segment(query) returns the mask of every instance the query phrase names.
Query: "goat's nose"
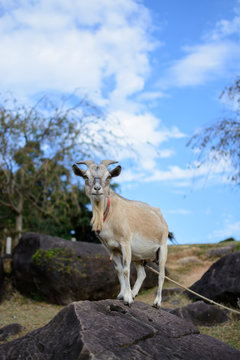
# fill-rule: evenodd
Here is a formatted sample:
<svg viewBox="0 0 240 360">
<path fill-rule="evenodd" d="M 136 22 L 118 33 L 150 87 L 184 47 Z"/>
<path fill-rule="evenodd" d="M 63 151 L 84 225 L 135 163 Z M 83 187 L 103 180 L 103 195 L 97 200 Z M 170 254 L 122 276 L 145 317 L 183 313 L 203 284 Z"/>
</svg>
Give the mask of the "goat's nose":
<svg viewBox="0 0 240 360">
<path fill-rule="evenodd" d="M 99 191 L 101 189 L 101 185 L 99 184 L 95 184 L 94 186 L 94 190 Z"/>
</svg>

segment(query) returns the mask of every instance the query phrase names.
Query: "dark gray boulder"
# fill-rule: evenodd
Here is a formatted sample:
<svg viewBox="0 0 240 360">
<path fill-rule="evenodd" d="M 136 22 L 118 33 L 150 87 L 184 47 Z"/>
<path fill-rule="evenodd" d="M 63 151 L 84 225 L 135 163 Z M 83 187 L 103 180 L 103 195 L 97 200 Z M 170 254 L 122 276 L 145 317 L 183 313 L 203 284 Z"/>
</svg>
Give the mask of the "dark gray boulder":
<svg viewBox="0 0 240 360">
<path fill-rule="evenodd" d="M 15 335 L 21 332 L 24 328 L 23 326 L 17 323 L 14 323 L 7 325 L 1 328 L 0 329 L 0 341 L 2 341 L 6 340 L 9 336 L 14 335 Z"/>
<path fill-rule="evenodd" d="M 101 244 L 97 244 L 82 242 L 72 242 L 60 238 L 34 233 L 27 233 L 23 235 L 13 253 L 13 282 L 18 290 L 22 293 L 36 299 L 41 299 L 53 303 L 66 305 L 73 301 L 82 300 L 98 300 L 108 298 L 115 298 L 119 291 L 119 282 L 114 268 L 105 249 Z M 157 276 L 148 270 L 146 280 L 144 281 L 143 288 L 150 288 L 157 285 Z M 132 271 L 132 281 L 134 277 L 134 271 Z"/>
<path fill-rule="evenodd" d="M 216 306 L 204 303 L 203 301 L 198 301 L 200 302 L 193 303 L 183 307 L 175 309 L 170 311 L 170 313 L 178 316 L 188 321 L 189 321 L 198 326 L 213 326 L 217 324 L 225 322 L 230 320 L 229 313 L 227 310 L 222 310 Z"/>
<path fill-rule="evenodd" d="M 172 287 L 170 288 L 166 288 L 162 289 L 162 301 L 164 302 L 169 301 L 172 297 L 173 295 L 180 294 L 184 291 L 183 290 L 182 288 L 176 288 Z"/>
<path fill-rule="evenodd" d="M 239 279 L 240 269 L 240 250 L 233 253 L 223 257 L 212 265 L 209 269 L 202 277 L 202 278 L 192 285 L 190 289 L 202 295 L 215 301 L 220 302 L 231 305 L 238 308 L 238 300 L 240 297 L 240 283 Z M 186 292 L 189 298 L 196 300 L 200 300 L 200 298 L 193 294 Z"/>
<path fill-rule="evenodd" d="M 153 308 L 147 304 L 135 302 L 131 308 L 124 306 L 122 302 L 115 300 L 107 300 L 95 302 L 86 301 L 73 303 L 64 308 L 52 321 L 45 326 L 29 333 L 23 337 L 0 346 L 0 360 L 16 360 L 20 359 L 43 360 L 84 360 L 136 359 L 143 360 L 147 359 L 166 360 L 180 359 L 185 360 L 194 360 L 198 358 L 202 360 L 239 360 L 240 352 L 220 341 L 205 335 L 201 335 L 194 325 L 183 320 L 167 312 Z"/>
</svg>

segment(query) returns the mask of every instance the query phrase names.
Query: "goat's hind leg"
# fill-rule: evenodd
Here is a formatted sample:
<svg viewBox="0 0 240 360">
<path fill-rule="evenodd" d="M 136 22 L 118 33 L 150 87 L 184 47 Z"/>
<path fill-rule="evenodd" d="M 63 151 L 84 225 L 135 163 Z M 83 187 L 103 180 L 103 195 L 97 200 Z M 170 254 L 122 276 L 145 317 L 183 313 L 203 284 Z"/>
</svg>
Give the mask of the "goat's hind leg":
<svg viewBox="0 0 240 360">
<path fill-rule="evenodd" d="M 125 288 L 125 282 L 123 274 L 123 271 L 122 258 L 120 254 L 116 252 L 113 252 L 111 256 L 114 264 L 115 270 L 116 270 L 120 285 L 120 291 L 117 297 L 118 301 L 119 300 L 124 298 Z"/>
<path fill-rule="evenodd" d="M 158 288 L 157 295 L 154 301 L 153 306 L 160 309 L 162 297 L 162 289 L 164 281 L 165 275 L 165 266 L 167 258 L 167 240 L 165 243 L 160 246 L 159 253 L 159 269 L 158 284 Z"/>
<path fill-rule="evenodd" d="M 146 275 L 144 267 L 141 262 L 135 262 L 135 265 L 137 273 L 137 277 L 136 281 L 132 290 L 132 295 L 134 299 L 137 296 L 140 289 L 144 280 L 146 277 Z"/>
</svg>

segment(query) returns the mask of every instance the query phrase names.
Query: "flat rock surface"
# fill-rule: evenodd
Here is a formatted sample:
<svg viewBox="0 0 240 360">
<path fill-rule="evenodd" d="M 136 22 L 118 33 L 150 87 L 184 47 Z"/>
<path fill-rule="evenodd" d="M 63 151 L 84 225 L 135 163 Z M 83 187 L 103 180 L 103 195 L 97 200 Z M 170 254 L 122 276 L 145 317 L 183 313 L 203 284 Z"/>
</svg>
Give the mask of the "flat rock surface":
<svg viewBox="0 0 240 360">
<path fill-rule="evenodd" d="M 42 328 L 35 330 L 20 338 L 0 346 L 0 360 L 18 360 L 22 359 L 41 360 L 85 360 L 90 359 L 94 360 L 127 359 L 186 360 L 195 359 L 208 360 L 239 360 L 240 352 L 221 342 L 211 337 L 200 334 L 194 325 L 165 311 L 154 309 L 150 305 L 135 301 L 131 308 L 125 306 L 121 301 L 113 300 L 93 301 L 95 302 L 85 301 L 72 303 L 59 312 L 53 320 Z"/>
</svg>

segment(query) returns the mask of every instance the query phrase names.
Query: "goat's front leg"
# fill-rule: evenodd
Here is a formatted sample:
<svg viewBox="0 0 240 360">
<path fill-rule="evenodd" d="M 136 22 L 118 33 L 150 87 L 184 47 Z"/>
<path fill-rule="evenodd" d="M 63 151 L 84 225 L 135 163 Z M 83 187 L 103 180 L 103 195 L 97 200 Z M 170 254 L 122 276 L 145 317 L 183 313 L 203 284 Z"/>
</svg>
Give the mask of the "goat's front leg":
<svg viewBox="0 0 240 360">
<path fill-rule="evenodd" d="M 116 252 L 113 252 L 112 255 L 112 259 L 114 264 L 115 270 L 116 270 L 120 285 L 120 291 L 117 297 L 118 301 L 119 300 L 124 298 L 125 288 L 125 282 L 123 274 L 123 271 L 122 258 L 120 254 Z"/>
<path fill-rule="evenodd" d="M 135 263 L 135 265 L 137 272 L 137 278 L 135 284 L 133 288 L 132 293 L 133 298 L 135 298 L 137 296 L 143 282 L 146 277 L 146 275 L 144 267 L 141 263 Z"/>
<path fill-rule="evenodd" d="M 131 289 L 130 284 L 130 274 L 131 254 L 131 248 L 130 243 L 125 243 L 121 245 L 122 256 L 123 266 L 123 273 L 125 285 L 125 290 L 123 299 L 125 304 L 130 306 L 131 305 L 133 301 Z"/>
</svg>

